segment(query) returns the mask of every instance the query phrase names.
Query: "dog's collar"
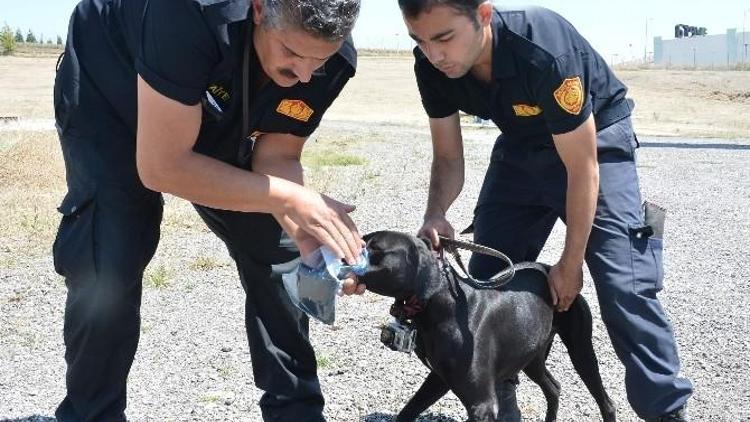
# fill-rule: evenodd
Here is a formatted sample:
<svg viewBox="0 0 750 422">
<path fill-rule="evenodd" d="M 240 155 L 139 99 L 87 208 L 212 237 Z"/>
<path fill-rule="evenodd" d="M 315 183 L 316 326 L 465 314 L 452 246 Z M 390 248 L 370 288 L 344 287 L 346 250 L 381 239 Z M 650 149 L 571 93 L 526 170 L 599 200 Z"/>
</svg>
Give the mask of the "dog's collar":
<svg viewBox="0 0 750 422">
<path fill-rule="evenodd" d="M 424 303 L 418 299 L 416 295 L 412 295 L 404 300 L 396 300 L 390 309 L 390 314 L 397 319 L 401 320 L 404 319 L 411 319 L 415 316 L 423 311 L 424 307 Z"/>
<path fill-rule="evenodd" d="M 400 320 L 407 319 L 411 319 L 415 316 L 423 311 L 426 305 L 423 301 L 419 300 L 416 295 L 412 295 L 403 300 L 396 299 L 390 309 L 390 314 Z M 436 266 L 437 264 L 440 276 L 446 279 L 450 279 L 449 275 L 452 269 L 450 265 L 446 262 L 441 250 L 435 256 Z"/>
</svg>

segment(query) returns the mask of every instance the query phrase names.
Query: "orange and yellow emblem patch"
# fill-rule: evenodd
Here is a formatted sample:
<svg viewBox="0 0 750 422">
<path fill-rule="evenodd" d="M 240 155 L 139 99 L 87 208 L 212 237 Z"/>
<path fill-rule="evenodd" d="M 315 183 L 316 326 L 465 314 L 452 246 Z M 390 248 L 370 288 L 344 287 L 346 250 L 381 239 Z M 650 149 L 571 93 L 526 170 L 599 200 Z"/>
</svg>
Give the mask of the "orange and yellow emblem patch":
<svg viewBox="0 0 750 422">
<path fill-rule="evenodd" d="M 565 79 L 559 88 L 554 93 L 555 99 L 562 109 L 571 114 L 575 115 L 579 115 L 583 107 L 585 96 L 582 83 L 580 77 L 577 77 Z"/>
<path fill-rule="evenodd" d="M 516 104 L 518 105 L 513 105 L 513 109 L 517 117 L 531 117 L 536 116 L 542 113 L 542 109 L 538 106 L 532 106 L 524 104 Z"/>
<path fill-rule="evenodd" d="M 308 122 L 314 112 L 303 100 L 295 100 L 285 99 L 281 101 L 276 110 L 278 113 L 303 122 Z"/>
</svg>

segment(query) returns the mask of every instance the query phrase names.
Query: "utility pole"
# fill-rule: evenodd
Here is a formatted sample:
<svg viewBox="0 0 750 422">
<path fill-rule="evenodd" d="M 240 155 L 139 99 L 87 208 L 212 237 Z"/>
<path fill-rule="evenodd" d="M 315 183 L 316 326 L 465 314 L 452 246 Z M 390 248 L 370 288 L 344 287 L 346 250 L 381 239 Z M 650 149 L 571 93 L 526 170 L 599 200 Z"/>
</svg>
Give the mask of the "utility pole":
<svg viewBox="0 0 750 422">
<path fill-rule="evenodd" d="M 743 12 L 743 44 L 744 50 L 742 64 L 742 69 L 744 70 L 746 62 L 747 62 L 747 56 L 748 44 L 746 38 L 746 16 L 749 9 L 744 9 Z"/>
<path fill-rule="evenodd" d="M 644 65 L 648 63 L 648 46 L 649 42 L 648 35 L 648 25 L 650 20 L 653 20 L 653 18 L 649 18 L 647 17 L 645 21 L 645 32 L 644 53 L 644 57 L 643 59 Z"/>
<path fill-rule="evenodd" d="M 696 48 L 694 47 L 692 48 L 693 54 L 693 61 L 694 65 L 693 66 L 694 70 L 697 69 L 696 52 Z"/>
</svg>

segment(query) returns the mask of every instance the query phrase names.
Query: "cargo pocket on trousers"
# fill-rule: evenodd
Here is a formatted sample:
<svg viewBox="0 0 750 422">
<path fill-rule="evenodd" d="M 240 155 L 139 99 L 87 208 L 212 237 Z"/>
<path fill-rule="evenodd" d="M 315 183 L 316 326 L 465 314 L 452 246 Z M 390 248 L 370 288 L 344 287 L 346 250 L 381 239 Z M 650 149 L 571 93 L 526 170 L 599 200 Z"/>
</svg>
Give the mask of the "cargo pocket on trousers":
<svg viewBox="0 0 750 422">
<path fill-rule="evenodd" d="M 634 293 L 644 296 L 653 297 L 663 289 L 663 240 L 650 235 L 642 231 L 643 227 L 634 226 L 630 226 L 629 235 L 630 236 L 632 265 L 634 289 Z"/>
<path fill-rule="evenodd" d="M 96 270 L 94 252 L 94 221 L 95 203 L 93 194 L 73 191 L 66 195 L 58 209 L 62 217 L 53 246 L 53 256 L 55 272 L 69 279 L 79 279 L 95 275 Z"/>
</svg>

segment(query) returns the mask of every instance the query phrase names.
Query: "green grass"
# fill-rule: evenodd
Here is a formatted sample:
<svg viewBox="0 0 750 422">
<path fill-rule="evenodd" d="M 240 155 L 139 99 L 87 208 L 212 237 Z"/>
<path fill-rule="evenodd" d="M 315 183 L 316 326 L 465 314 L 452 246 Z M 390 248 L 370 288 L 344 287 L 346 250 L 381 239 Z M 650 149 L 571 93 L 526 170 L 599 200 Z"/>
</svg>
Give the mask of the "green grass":
<svg viewBox="0 0 750 422">
<path fill-rule="evenodd" d="M 225 265 L 216 259 L 212 257 L 206 256 L 199 256 L 191 263 L 190 268 L 196 271 L 210 271 L 214 269 L 219 268 Z"/>
<path fill-rule="evenodd" d="M 221 378 L 226 380 L 232 377 L 236 371 L 233 368 L 229 367 L 220 367 L 216 369 L 218 373 Z"/>
<path fill-rule="evenodd" d="M 160 265 L 153 268 L 149 268 L 147 271 L 145 279 L 146 279 L 146 286 L 161 289 L 168 287 L 170 283 L 170 275 L 168 269 L 162 265 Z"/>
<path fill-rule="evenodd" d="M 222 402 L 223 398 L 221 393 L 212 392 L 210 393 L 204 394 L 200 399 L 201 402 L 206 403 L 217 403 Z"/>
<path fill-rule="evenodd" d="M 363 177 L 363 181 L 369 183 L 373 182 L 380 177 L 380 174 L 370 169 L 366 170 L 364 175 Z"/>
<path fill-rule="evenodd" d="M 332 359 L 324 355 L 320 354 L 315 357 L 317 358 L 316 359 L 317 365 L 319 369 L 325 369 L 331 367 L 332 363 Z"/>
<path fill-rule="evenodd" d="M 303 165 L 314 167 L 321 167 L 330 166 L 334 167 L 349 166 L 357 166 L 367 164 L 367 160 L 363 158 L 354 155 L 336 152 L 329 150 L 316 150 L 305 154 L 302 159 Z"/>
<path fill-rule="evenodd" d="M 6 270 L 11 269 L 17 266 L 19 262 L 19 261 L 16 257 L 10 256 L 3 256 L 1 257 L 0 258 L 0 269 L 4 269 Z"/>
</svg>

